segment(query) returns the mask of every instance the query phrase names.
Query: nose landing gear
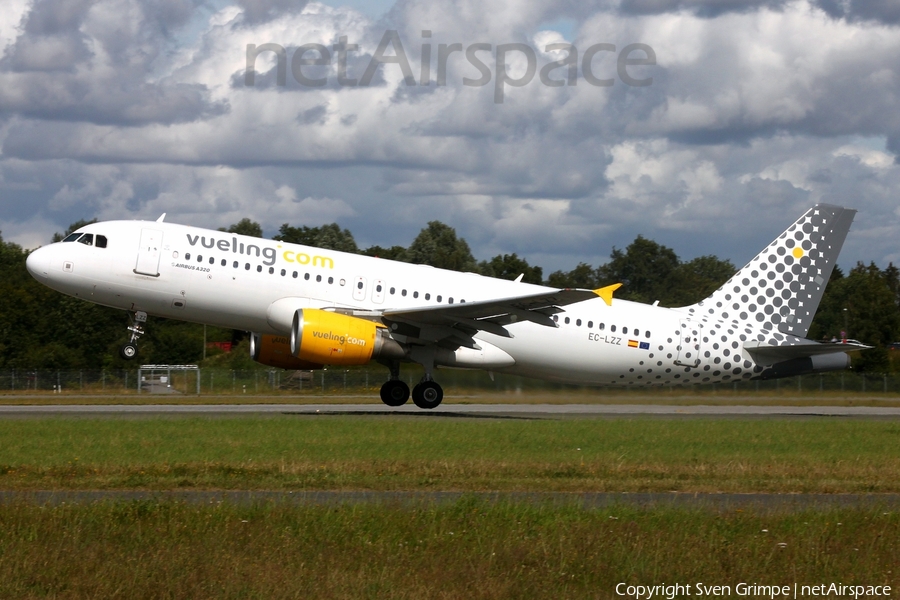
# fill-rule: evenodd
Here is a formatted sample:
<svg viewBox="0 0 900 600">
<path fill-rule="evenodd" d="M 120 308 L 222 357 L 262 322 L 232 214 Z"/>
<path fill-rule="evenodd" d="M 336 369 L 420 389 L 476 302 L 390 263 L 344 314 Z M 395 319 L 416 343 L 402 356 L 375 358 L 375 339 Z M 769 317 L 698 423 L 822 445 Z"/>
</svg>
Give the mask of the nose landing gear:
<svg viewBox="0 0 900 600">
<path fill-rule="evenodd" d="M 142 311 L 136 311 L 133 315 L 129 315 L 131 323 L 127 330 L 131 332 L 130 340 L 120 347 L 119 353 L 122 358 L 128 360 L 132 359 L 136 356 L 138 349 L 137 344 L 137 340 L 145 333 L 142 324 L 146 322 L 147 318 L 147 313 Z"/>
</svg>

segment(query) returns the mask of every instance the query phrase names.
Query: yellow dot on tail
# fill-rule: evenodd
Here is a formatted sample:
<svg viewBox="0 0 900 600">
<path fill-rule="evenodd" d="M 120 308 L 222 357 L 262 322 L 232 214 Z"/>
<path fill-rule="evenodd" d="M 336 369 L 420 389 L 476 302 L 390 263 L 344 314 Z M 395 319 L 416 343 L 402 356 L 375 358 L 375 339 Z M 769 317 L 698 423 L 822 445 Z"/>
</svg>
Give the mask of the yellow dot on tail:
<svg viewBox="0 0 900 600">
<path fill-rule="evenodd" d="M 795 247 L 792 253 L 794 257 L 798 259 L 802 257 L 803 257 L 804 253 L 803 249 L 799 247 Z"/>
</svg>

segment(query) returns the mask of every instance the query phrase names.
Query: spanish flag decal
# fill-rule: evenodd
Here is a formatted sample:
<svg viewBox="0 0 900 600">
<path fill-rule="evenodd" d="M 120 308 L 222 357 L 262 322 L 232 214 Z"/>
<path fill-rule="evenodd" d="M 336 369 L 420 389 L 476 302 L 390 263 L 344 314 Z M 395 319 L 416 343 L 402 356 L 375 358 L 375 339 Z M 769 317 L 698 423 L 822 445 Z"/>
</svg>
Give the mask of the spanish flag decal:
<svg viewBox="0 0 900 600">
<path fill-rule="evenodd" d="M 639 346 L 639 342 L 636 340 L 629 340 L 628 343 L 628 347 L 633 348 L 638 348 Z"/>
</svg>

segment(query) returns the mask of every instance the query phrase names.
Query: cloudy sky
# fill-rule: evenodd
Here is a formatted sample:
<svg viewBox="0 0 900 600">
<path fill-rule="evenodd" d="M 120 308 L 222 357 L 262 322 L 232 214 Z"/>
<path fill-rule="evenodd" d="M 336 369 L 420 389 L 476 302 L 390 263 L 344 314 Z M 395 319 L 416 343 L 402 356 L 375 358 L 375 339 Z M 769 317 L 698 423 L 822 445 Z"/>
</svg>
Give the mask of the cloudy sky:
<svg viewBox="0 0 900 600">
<path fill-rule="evenodd" d="M 684 258 L 713 253 L 743 264 L 814 202 L 836 203 L 860 210 L 839 264 L 900 262 L 900 4 L 894 0 L 402 0 L 295 2 L 288 0 L 4 0 L 0 29 L 0 224 L 3 238 L 34 248 L 78 218 L 155 219 L 165 211 L 171 221 L 218 228 L 250 216 L 272 236 L 282 223 L 313 226 L 336 221 L 353 232 L 360 246 L 407 244 L 430 219 L 448 223 L 469 241 L 478 259 L 514 251 L 548 270 L 573 268 L 580 260 L 596 265 L 640 234 L 671 246 Z M 280 70 L 277 53 L 263 50 L 255 57 L 253 85 L 247 85 L 248 49 L 248 45 L 284 48 Z"/>
</svg>

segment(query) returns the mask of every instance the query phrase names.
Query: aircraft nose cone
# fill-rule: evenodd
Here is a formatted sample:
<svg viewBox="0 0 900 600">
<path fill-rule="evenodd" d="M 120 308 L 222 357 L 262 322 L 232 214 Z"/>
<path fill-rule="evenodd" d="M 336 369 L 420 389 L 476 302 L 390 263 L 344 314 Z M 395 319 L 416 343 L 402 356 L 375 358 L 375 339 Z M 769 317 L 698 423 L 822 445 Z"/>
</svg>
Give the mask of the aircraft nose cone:
<svg viewBox="0 0 900 600">
<path fill-rule="evenodd" d="M 26 268 L 31 275 L 37 279 L 42 279 L 47 278 L 49 269 L 49 254 L 43 249 L 39 248 L 29 254 L 26 260 Z"/>
</svg>

